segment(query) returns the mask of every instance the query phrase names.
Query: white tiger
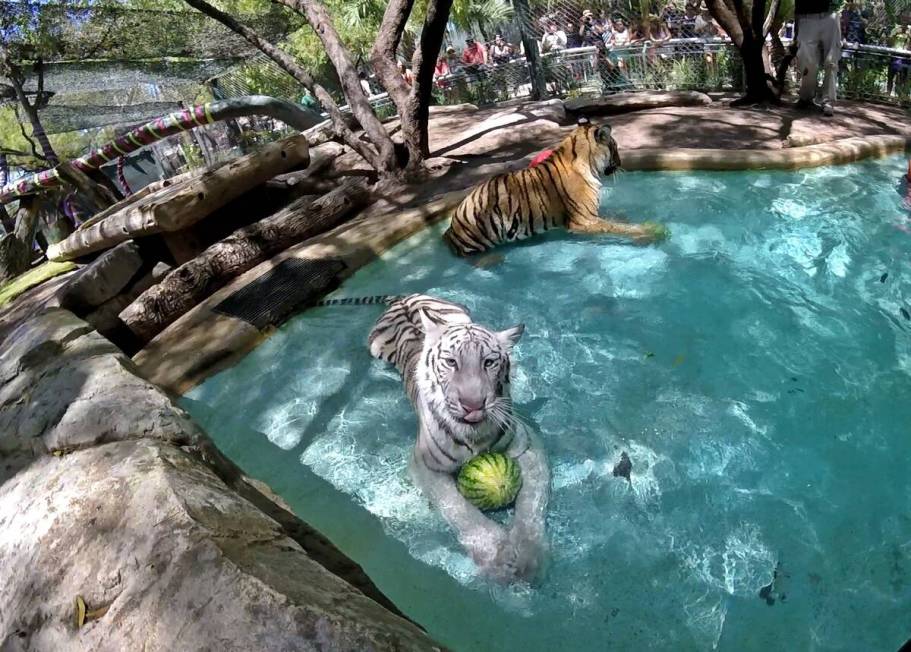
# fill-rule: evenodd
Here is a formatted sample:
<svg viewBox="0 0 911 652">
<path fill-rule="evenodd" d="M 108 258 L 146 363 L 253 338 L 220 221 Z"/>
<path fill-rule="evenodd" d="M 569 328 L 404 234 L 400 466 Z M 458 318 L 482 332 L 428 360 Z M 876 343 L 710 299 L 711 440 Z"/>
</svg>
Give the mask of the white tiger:
<svg viewBox="0 0 911 652">
<path fill-rule="evenodd" d="M 536 573 L 544 551 L 545 515 L 550 479 L 546 459 L 532 432 L 513 415 L 510 394 L 510 351 L 525 330 L 522 324 L 497 333 L 472 322 L 466 307 L 425 295 L 415 294 L 394 300 L 368 335 L 371 355 L 394 364 L 402 374 L 406 389 L 418 417 L 418 433 L 410 464 L 411 478 L 457 532 L 458 539 L 483 571 L 504 580 L 529 579 Z M 517 460 L 524 481 L 516 502 L 515 516 L 509 529 L 488 518 L 459 493 L 454 475 L 462 465 L 482 451 L 500 451 Z"/>
</svg>

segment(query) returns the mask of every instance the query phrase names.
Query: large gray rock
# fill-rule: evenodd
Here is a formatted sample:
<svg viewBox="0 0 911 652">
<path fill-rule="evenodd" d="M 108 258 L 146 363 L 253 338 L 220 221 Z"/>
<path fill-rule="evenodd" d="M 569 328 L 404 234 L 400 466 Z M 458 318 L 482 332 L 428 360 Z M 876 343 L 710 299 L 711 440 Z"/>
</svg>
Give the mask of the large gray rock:
<svg viewBox="0 0 911 652">
<path fill-rule="evenodd" d="M 266 488 L 243 477 L 242 472 L 220 454 L 205 434 L 157 388 L 137 376 L 131 362 L 85 323 L 63 309 L 51 309 L 19 325 L 5 338 L 0 359 L 0 650 L 169 650 L 439 650 L 416 626 L 395 614 L 395 609 L 359 568 L 324 538 L 277 503 Z M 74 600 L 81 595 L 93 615 L 82 629 L 74 624 Z"/>
<path fill-rule="evenodd" d="M 58 292 L 58 301 L 62 307 L 81 313 L 98 306 L 117 295 L 126 287 L 142 266 L 143 262 L 136 244 L 130 240 L 120 244 L 106 252 L 73 276 Z"/>
<path fill-rule="evenodd" d="M 610 115 L 646 109 L 679 106 L 706 106 L 712 104 L 712 99 L 704 93 L 693 91 L 671 91 L 667 92 L 627 92 L 595 97 L 579 97 L 564 101 L 566 111 L 576 114 L 587 115 Z"/>
<path fill-rule="evenodd" d="M 134 364 L 107 340 L 69 312 L 59 309 L 50 309 L 41 315 L 20 325 L 6 338 L 0 360 L 0 455 L 17 455 L 21 460 L 58 450 L 68 450 L 112 441 L 148 437 L 184 444 L 194 443 L 202 434 L 188 415 L 152 385 L 135 374 Z M 16 463 L 11 469 L 0 468 L 0 480 L 21 465 Z"/>
<path fill-rule="evenodd" d="M 268 517 L 228 489 L 208 468 L 176 447 L 149 439 L 106 444 L 59 457 L 42 457 L 0 488 L 0 651 L 35 650 L 62 652 L 68 650 L 214 650 L 331 650 L 370 651 L 439 649 L 414 625 L 390 613 L 317 564 Z M 106 612 L 77 629 L 74 619 L 74 600 L 82 595 L 89 611 L 107 607 Z"/>
</svg>

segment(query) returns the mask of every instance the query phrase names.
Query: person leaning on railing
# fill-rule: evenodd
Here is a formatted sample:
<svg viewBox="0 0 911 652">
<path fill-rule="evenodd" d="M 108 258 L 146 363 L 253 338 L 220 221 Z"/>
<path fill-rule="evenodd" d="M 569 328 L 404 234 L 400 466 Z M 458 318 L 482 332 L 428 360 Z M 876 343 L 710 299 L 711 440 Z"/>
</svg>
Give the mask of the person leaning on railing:
<svg viewBox="0 0 911 652">
<path fill-rule="evenodd" d="M 505 41 L 501 35 L 497 34 L 493 42 L 490 47 L 490 51 L 491 59 L 494 64 L 504 64 L 509 62 L 512 55 L 513 49 L 512 45 Z"/>
<path fill-rule="evenodd" d="M 896 25 L 889 34 L 888 43 L 890 48 L 906 51 L 907 56 L 893 56 L 890 60 L 887 79 L 887 95 L 892 96 L 893 90 L 897 90 L 899 95 L 907 95 L 911 89 L 908 88 L 909 76 L 911 76 L 911 32 L 911 25 Z"/>
</svg>

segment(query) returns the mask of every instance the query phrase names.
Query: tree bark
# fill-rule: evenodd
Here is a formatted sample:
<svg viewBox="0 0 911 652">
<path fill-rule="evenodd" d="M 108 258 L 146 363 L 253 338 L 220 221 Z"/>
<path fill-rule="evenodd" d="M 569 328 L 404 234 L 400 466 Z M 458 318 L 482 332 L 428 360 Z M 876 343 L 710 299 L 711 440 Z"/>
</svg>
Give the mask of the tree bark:
<svg viewBox="0 0 911 652">
<path fill-rule="evenodd" d="M 43 71 L 39 61 L 37 65 L 39 78 L 39 92 L 34 105 L 30 102 L 24 90 L 21 74 L 17 66 L 11 62 L 4 52 L 7 77 L 16 94 L 18 100 L 27 116 L 32 127 L 33 135 L 41 147 L 44 158 L 51 167 L 59 164 L 59 158 L 52 146 L 40 120 L 36 106 L 42 101 L 43 87 Z"/>
<path fill-rule="evenodd" d="M 407 97 L 410 93 L 410 88 L 398 71 L 396 58 L 398 49 L 406 24 L 414 5 L 414 0 L 391 0 L 387 6 L 373 47 L 370 56 L 370 62 L 396 106 L 404 105 Z"/>
<path fill-rule="evenodd" d="M 770 82 L 774 77 L 770 58 L 766 50 L 765 39 L 779 4 L 779 0 L 771 0 L 771 12 L 766 12 L 767 0 L 754 0 L 749 10 L 742 0 L 706 0 L 710 13 L 726 32 L 740 52 L 745 74 L 746 92 L 744 97 L 732 103 L 732 106 L 750 103 L 777 101 L 778 97 Z"/>
<path fill-rule="evenodd" d="M 406 113 L 416 132 L 414 147 L 421 152 L 421 162 L 430 155 L 429 146 L 429 106 L 432 95 L 434 70 L 443 42 L 453 0 L 429 0 L 420 39 L 412 60 L 414 80 Z"/>
<path fill-rule="evenodd" d="M 399 73 L 396 58 L 396 54 L 406 24 L 414 4 L 414 0 L 392 0 L 387 6 L 371 56 L 371 63 L 399 112 L 403 140 L 409 155 L 408 168 L 414 170 L 420 168 L 430 153 L 428 128 L 430 100 L 432 96 L 434 67 L 442 45 L 452 0 L 429 0 L 418 46 L 412 58 L 413 84 L 410 88 Z"/>
<path fill-rule="evenodd" d="M 291 245 L 329 230 L 341 223 L 356 210 L 367 204 L 370 196 L 365 180 L 349 180 L 328 194 L 314 201 L 309 196 L 299 199 L 277 213 L 256 223 L 237 231 L 171 272 L 157 285 L 146 291 L 120 314 L 120 319 L 143 342 L 149 341 L 167 326 L 236 276 L 250 269 L 260 262 Z"/>
<path fill-rule="evenodd" d="M 0 224 L 1 222 L 5 233 L 12 234 L 15 228 L 15 222 L 9 214 L 5 204 L 0 204 Z M 8 174 L 9 167 L 6 153 L 0 151 L 0 189 L 7 184 Z"/>
<path fill-rule="evenodd" d="M 398 168 L 394 145 L 388 133 L 374 112 L 360 84 L 356 68 L 349 52 L 343 44 L 337 31 L 325 6 L 317 0 L 273 0 L 271 2 L 289 7 L 306 18 L 325 48 L 330 61 L 335 69 L 352 112 L 379 153 L 377 171 L 383 173 L 394 173 Z"/>
<path fill-rule="evenodd" d="M 380 141 L 373 140 L 374 134 L 368 133 L 373 143 L 373 147 L 361 140 L 347 124 L 336 102 L 325 88 L 315 82 L 311 75 L 288 54 L 270 42 L 260 36 L 253 30 L 237 21 L 231 16 L 203 0 L 185 0 L 186 3 L 240 35 L 265 54 L 302 85 L 311 90 L 329 115 L 335 135 L 360 155 L 379 172 L 383 172 L 395 165 L 394 155 L 386 158 L 387 151 L 394 152 L 392 140 L 381 124 Z M 374 120 L 379 123 L 370 110 Z"/>
<path fill-rule="evenodd" d="M 0 238 L 0 283 L 4 283 L 27 271 L 30 267 L 32 255 L 32 245 L 35 239 L 38 226 L 38 203 L 35 197 L 28 197 L 20 200 L 20 207 L 15 226 L 12 232 Z"/>
</svg>

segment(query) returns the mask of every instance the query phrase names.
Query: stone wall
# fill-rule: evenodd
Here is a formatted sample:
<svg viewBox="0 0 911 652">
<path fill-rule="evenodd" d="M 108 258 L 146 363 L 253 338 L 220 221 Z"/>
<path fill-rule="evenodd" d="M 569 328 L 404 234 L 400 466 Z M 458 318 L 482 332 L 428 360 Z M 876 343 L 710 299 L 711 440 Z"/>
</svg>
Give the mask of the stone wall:
<svg viewBox="0 0 911 652">
<path fill-rule="evenodd" d="M 159 390 L 136 375 L 132 363 L 113 346 L 70 312 L 54 308 L 18 326 L 2 343 L 0 358 L 0 650 L 358 650 L 440 650 L 418 627 L 398 615 L 357 566 L 345 558 L 331 544 L 269 498 L 216 450 L 203 432 Z M 88 616 L 80 628 L 76 623 L 76 596 L 84 600 Z"/>
</svg>

